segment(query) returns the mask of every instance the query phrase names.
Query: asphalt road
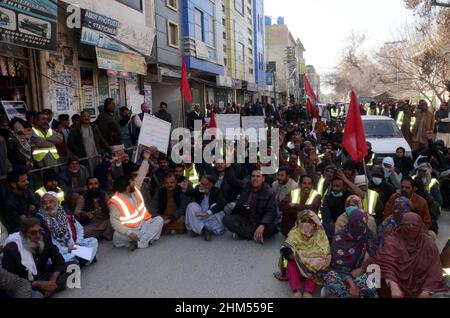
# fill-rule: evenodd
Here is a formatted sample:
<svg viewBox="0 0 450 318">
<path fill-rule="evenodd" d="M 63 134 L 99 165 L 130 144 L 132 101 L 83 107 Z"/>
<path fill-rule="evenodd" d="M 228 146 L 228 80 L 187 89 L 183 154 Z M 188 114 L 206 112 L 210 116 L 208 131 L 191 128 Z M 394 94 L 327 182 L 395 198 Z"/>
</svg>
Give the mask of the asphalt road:
<svg viewBox="0 0 450 318">
<path fill-rule="evenodd" d="M 284 239 L 280 234 L 268 241 L 262 246 L 252 242 L 234 241 L 229 232 L 222 237 L 214 237 L 211 242 L 206 242 L 201 238 L 193 239 L 186 235 L 163 237 L 148 249 L 131 252 L 126 249 L 115 249 L 110 242 L 101 242 L 98 254 L 98 262 L 83 269 L 81 277 L 81 289 L 74 289 L 61 292 L 55 297 L 70 298 L 100 298 L 107 297 L 140 298 L 162 298 L 166 297 L 183 298 L 281 298 L 292 297 L 288 284 L 274 279 L 272 272 L 276 271 L 280 245 Z M 450 234 L 450 212 L 443 212 L 440 221 L 439 249 L 442 250 Z"/>
</svg>

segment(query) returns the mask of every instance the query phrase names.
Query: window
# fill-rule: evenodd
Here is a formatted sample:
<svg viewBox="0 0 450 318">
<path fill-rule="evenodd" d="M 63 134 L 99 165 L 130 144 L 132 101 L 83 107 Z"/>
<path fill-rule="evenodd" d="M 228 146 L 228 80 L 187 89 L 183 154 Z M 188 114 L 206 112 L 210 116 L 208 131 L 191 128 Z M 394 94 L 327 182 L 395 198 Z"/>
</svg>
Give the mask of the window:
<svg viewBox="0 0 450 318">
<path fill-rule="evenodd" d="M 235 10 L 238 12 L 242 15 L 244 15 L 245 10 L 244 7 L 244 1 L 242 0 L 235 0 Z"/>
<path fill-rule="evenodd" d="M 175 11 L 178 11 L 178 0 L 166 0 L 166 3 L 167 7 L 168 7 Z"/>
<path fill-rule="evenodd" d="M 204 42 L 204 34 L 203 29 L 204 31 L 203 16 L 203 12 L 197 9 L 195 9 L 195 34 L 194 32 L 195 39 L 199 40 Z"/>
<path fill-rule="evenodd" d="M 116 0 L 119 2 L 123 4 L 141 12 L 143 11 L 142 0 Z"/>
<path fill-rule="evenodd" d="M 168 41 L 168 45 L 171 47 L 178 48 L 180 47 L 179 38 L 179 28 L 178 24 L 172 21 L 168 20 L 167 25 Z"/>
<path fill-rule="evenodd" d="M 213 16 L 209 16 L 208 19 L 208 42 L 207 40 L 208 45 L 215 47 L 216 43 L 216 28 L 215 21 Z"/>
</svg>

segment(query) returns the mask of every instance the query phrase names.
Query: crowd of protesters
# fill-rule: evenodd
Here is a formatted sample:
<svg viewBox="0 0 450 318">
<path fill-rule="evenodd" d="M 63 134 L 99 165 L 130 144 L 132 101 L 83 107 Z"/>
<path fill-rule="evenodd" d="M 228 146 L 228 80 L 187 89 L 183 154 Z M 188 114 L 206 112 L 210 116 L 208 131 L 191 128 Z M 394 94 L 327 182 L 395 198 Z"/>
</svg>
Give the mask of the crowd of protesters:
<svg viewBox="0 0 450 318">
<path fill-rule="evenodd" d="M 11 297 L 48 297 L 65 288 L 67 278 L 66 267 L 73 264 L 83 267 L 97 262 L 96 256 L 89 260 L 74 255 L 78 247 L 89 248 L 95 254 L 101 240 L 111 241 L 118 248 L 145 249 L 164 236 L 187 234 L 192 238 L 200 237 L 207 242 L 228 232 L 235 240 L 253 240 L 260 245 L 280 232 L 286 239 L 280 250 L 279 270 L 274 277 L 288 283 L 295 297 L 312 298 L 320 285 L 322 297 L 360 298 L 393 297 L 435 297 L 449 292 L 443 277 L 443 268 L 450 268 L 449 245 L 440 253 L 436 243 L 439 216 L 450 207 L 450 112 L 445 102 L 435 114 L 424 100 L 414 107 L 407 100 L 392 104 L 360 106 L 362 115 L 391 116 L 396 122 L 414 151 L 411 159 L 401 147 L 392 157 L 378 158 L 369 145 L 369 153 L 363 163 L 354 163 L 342 145 L 346 111 L 335 105 L 322 108 L 320 117 L 313 120 L 311 113 L 299 105 L 288 107 L 259 103 L 207 105 L 204 111 L 196 104 L 186 118 L 186 127 L 192 131 L 197 120 L 207 127 L 212 114 L 240 114 L 244 116 L 265 116 L 268 127 L 280 129 L 279 169 L 271 174 L 262 174 L 263 160 L 235 164 L 228 156 L 211 164 L 190 162 L 188 153 L 181 165 L 152 146 L 136 154 L 135 148 L 148 106 L 143 103 L 140 114 L 134 115 L 125 106 L 117 110 L 113 99 L 107 99 L 98 118 L 92 123 L 89 111 L 74 116 L 62 115 L 54 118 L 51 110 L 27 113 L 26 119 L 0 120 L 0 175 L 7 176 L 2 192 L 0 252 L 2 256 L 0 295 Z M 377 264 L 381 271 L 381 285 L 370 284 L 368 267 Z M 156 117 L 172 123 L 167 104 L 162 102 Z"/>
</svg>

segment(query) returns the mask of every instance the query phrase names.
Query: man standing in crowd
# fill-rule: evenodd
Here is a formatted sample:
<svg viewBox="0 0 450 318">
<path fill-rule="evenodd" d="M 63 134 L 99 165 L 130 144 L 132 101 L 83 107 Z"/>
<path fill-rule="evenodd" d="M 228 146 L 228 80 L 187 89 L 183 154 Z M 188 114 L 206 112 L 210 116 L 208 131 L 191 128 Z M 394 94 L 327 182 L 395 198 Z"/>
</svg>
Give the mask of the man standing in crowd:
<svg viewBox="0 0 450 318">
<path fill-rule="evenodd" d="M 63 136 L 49 127 L 47 115 L 43 113 L 39 113 L 36 118 L 35 124 L 33 128 L 33 133 L 31 139 L 31 143 L 34 148 L 33 153 L 33 158 L 35 162 L 37 167 L 45 167 L 54 166 L 58 164 L 59 155 L 56 147 L 60 145 L 63 141 Z"/>
<path fill-rule="evenodd" d="M 97 119 L 96 123 L 99 130 L 102 135 L 104 140 L 107 142 L 108 146 L 119 145 L 123 145 L 123 139 L 121 127 L 119 119 L 116 113 L 116 107 L 114 99 L 110 98 L 107 98 L 104 103 L 104 108 L 103 110 Z"/>
<path fill-rule="evenodd" d="M 416 120 L 412 130 L 412 148 L 415 150 L 420 150 L 427 147 L 428 139 L 428 134 L 433 133 L 435 121 L 433 114 L 428 108 L 428 103 L 424 100 L 420 100 L 418 105 L 418 109 L 415 114 Z"/>
<path fill-rule="evenodd" d="M 450 146 L 450 114 L 449 107 L 448 103 L 444 102 L 442 102 L 440 106 L 440 109 L 436 112 L 435 117 L 437 125 L 438 125 L 436 139 L 439 140 L 443 140 L 445 145 L 445 147 L 449 148 Z"/>
<path fill-rule="evenodd" d="M 194 127 L 195 121 L 201 121 L 202 123 L 202 127 L 205 123 L 205 120 L 204 115 L 200 110 L 200 105 L 198 104 L 194 104 L 194 106 L 193 111 L 188 114 L 187 119 L 187 127 L 191 132 L 194 131 Z"/>
<path fill-rule="evenodd" d="M 156 117 L 160 119 L 170 123 L 171 124 L 173 124 L 172 117 L 170 113 L 168 113 L 168 107 L 167 103 L 163 102 L 161 102 L 159 111 L 156 113 L 155 114 Z"/>
</svg>

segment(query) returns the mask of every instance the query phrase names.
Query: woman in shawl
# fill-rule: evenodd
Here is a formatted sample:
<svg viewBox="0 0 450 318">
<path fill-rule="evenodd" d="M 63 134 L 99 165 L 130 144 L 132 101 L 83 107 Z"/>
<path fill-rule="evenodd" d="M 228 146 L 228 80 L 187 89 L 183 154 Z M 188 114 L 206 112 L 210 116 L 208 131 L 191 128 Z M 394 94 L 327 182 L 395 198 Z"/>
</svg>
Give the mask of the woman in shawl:
<svg viewBox="0 0 450 318">
<path fill-rule="evenodd" d="M 332 256 L 331 267 L 331 271 L 326 274 L 324 278 L 324 288 L 321 296 L 326 297 L 331 294 L 343 298 L 358 298 L 363 297 L 374 298 L 378 297 L 376 288 L 368 286 L 368 275 L 363 267 L 363 263 L 376 253 L 376 241 L 368 227 L 368 214 L 358 209 L 352 212 L 348 223 L 344 229 L 336 232 L 332 242 L 331 249 Z"/>
<path fill-rule="evenodd" d="M 385 238 L 395 232 L 399 227 L 401 223 L 404 214 L 411 212 L 411 207 L 412 203 L 408 198 L 401 196 L 394 202 L 393 209 L 393 213 L 379 226 L 378 231 L 379 245 L 383 245 Z"/>
<path fill-rule="evenodd" d="M 295 227 L 289 232 L 288 237 L 281 250 L 282 259 L 282 263 L 287 265 L 285 272 L 295 297 L 312 298 L 317 283 L 321 283 L 324 271 L 328 270 L 331 258 L 329 242 L 319 218 L 313 211 L 305 210 L 298 214 L 298 216 Z M 305 283 L 302 290 L 302 283 Z"/>
<path fill-rule="evenodd" d="M 438 250 L 436 244 L 433 239 L 429 234 L 420 216 L 414 213 L 406 213 L 403 217 L 400 225 L 396 232 L 385 238 L 385 244 L 379 247 L 375 259 L 381 270 L 382 285 L 384 282 L 390 290 L 391 297 L 396 298 L 428 298 L 434 293 L 446 290 L 443 279 L 443 271 Z"/>
</svg>

